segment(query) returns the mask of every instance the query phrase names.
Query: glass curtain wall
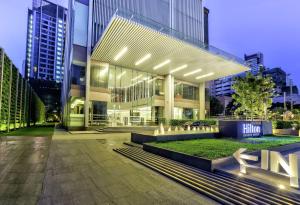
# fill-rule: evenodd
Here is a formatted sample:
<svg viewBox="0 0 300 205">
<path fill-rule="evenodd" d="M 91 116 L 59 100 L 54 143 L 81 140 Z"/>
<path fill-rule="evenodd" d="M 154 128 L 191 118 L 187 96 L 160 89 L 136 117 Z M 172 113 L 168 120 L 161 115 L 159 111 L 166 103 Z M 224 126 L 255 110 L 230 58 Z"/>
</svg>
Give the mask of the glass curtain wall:
<svg viewBox="0 0 300 205">
<path fill-rule="evenodd" d="M 110 100 L 107 102 L 91 101 L 90 108 L 90 114 L 91 112 L 90 120 L 92 124 L 98 123 L 99 125 L 105 121 L 110 126 L 122 126 L 145 125 L 155 121 L 156 112 L 153 106 L 153 95 L 164 95 L 163 84 L 163 80 L 152 74 L 135 70 L 104 63 L 93 63 L 91 66 L 91 80 L 90 82 L 91 88 L 102 88 L 104 92 L 106 90 L 110 95 Z"/>
<path fill-rule="evenodd" d="M 182 83 L 183 82 L 175 82 L 175 90 L 174 95 L 175 99 L 180 99 L 195 100 L 199 100 L 199 88 L 195 86 L 190 85 Z"/>
<path fill-rule="evenodd" d="M 156 76 L 148 73 L 125 68 L 112 65 L 110 65 L 109 70 L 109 75 L 108 88 L 111 94 L 111 102 L 108 103 L 107 109 L 108 119 L 112 126 L 128 125 L 144 125 L 149 123 L 154 120 L 152 114 L 153 99 L 155 88 Z"/>
<path fill-rule="evenodd" d="M 175 81 L 175 86 L 174 99 L 177 100 L 182 100 L 180 99 L 187 100 L 193 100 L 198 101 L 199 99 L 199 88 L 195 86 L 183 83 L 179 81 Z M 198 109 L 177 107 L 174 107 L 174 118 L 177 119 L 183 119 L 194 120 L 198 119 Z"/>
</svg>

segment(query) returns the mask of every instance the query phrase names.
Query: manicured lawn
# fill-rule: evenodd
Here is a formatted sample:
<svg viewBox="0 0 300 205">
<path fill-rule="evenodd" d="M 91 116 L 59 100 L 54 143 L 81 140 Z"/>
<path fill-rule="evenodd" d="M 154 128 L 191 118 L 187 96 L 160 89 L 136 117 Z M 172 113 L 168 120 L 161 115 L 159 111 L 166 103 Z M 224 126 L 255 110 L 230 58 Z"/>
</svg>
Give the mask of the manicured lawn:
<svg viewBox="0 0 300 205">
<path fill-rule="evenodd" d="M 180 141 L 164 142 L 156 142 L 151 144 L 159 147 L 185 153 L 190 155 L 197 156 L 209 159 L 215 159 L 230 156 L 236 151 L 240 148 L 247 148 L 247 151 L 253 151 L 257 150 L 266 149 L 292 143 L 300 142 L 300 137 L 284 136 L 273 136 L 271 137 L 268 136 L 260 138 L 248 138 L 246 142 L 244 142 L 232 139 L 201 139 Z"/>
<path fill-rule="evenodd" d="M 0 136 L 31 136 L 35 137 L 40 136 L 52 136 L 54 131 L 54 127 L 31 127 L 27 128 L 24 128 L 18 129 L 14 131 L 12 131 L 8 133 L 0 133 Z"/>
</svg>

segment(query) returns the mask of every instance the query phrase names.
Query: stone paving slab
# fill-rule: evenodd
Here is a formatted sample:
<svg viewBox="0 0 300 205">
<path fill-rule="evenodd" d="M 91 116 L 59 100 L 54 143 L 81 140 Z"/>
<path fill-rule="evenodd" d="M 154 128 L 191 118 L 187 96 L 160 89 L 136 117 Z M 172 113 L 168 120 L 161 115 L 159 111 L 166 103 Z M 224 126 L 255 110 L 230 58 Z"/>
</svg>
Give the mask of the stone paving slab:
<svg viewBox="0 0 300 205">
<path fill-rule="evenodd" d="M 3 142 L 0 147 L 0 204 L 20 204 L 57 205 L 64 204 L 68 205 L 111 204 L 117 205 L 136 204 L 201 204 L 205 205 L 216 204 L 214 201 L 191 190 L 159 174 L 112 151 L 113 148 L 121 147 L 124 141 L 129 141 L 131 135 L 127 134 L 107 134 L 103 135 L 99 134 L 95 135 L 91 134 L 78 136 L 69 134 L 60 130 L 53 138 L 27 137 L 25 138 L 21 137 L 16 140 L 10 139 L 7 143 Z"/>
<path fill-rule="evenodd" d="M 0 168 L 1 166 L 0 175 L 0 204 L 20 204 L 33 205 L 37 203 L 41 194 L 45 173 L 50 142 L 51 142 L 51 138 L 45 137 L 21 137 L 17 138 L 7 138 L 7 141 L 1 143 L 0 148 Z"/>
<path fill-rule="evenodd" d="M 78 136 L 70 135 L 63 136 L 61 132 L 54 137 L 51 146 L 42 196 L 38 204 L 42 205 L 47 204 L 116 204 L 124 205 L 129 204 L 202 204 L 207 205 L 216 203 L 208 198 L 203 196 L 152 171 L 112 151 L 113 148 L 123 146 L 123 142 L 130 140 L 130 134 L 107 134 L 103 135 L 99 134 L 95 135 L 91 134 Z"/>
</svg>

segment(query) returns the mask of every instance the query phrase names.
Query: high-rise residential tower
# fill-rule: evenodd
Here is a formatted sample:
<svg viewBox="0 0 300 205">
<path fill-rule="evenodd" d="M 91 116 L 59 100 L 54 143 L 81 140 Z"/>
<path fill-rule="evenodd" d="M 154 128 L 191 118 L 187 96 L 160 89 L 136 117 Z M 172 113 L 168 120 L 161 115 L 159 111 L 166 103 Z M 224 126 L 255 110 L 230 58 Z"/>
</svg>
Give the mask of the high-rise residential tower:
<svg viewBox="0 0 300 205">
<path fill-rule="evenodd" d="M 32 9 L 28 9 L 28 15 L 27 38 L 26 46 L 25 69 L 25 78 L 31 78 L 47 80 L 53 80 L 59 82 L 63 81 L 64 69 L 64 57 L 65 35 L 67 9 L 49 0 L 33 0 Z"/>
<path fill-rule="evenodd" d="M 264 61 L 263 54 L 260 52 L 255 53 L 250 55 L 246 55 L 245 53 L 244 58 L 244 59 L 246 63 L 250 68 L 251 73 L 255 75 L 259 73 L 260 69 L 264 67 Z"/>
<path fill-rule="evenodd" d="M 234 82 L 234 78 L 238 76 L 237 75 L 235 76 L 227 76 L 223 78 L 218 79 L 211 82 L 210 89 L 211 95 L 216 97 L 227 96 L 231 97 L 231 95 L 235 92 L 232 90 L 232 86 Z M 246 65 L 250 68 L 250 72 L 255 75 L 259 74 L 260 68 L 264 68 L 263 54 L 259 52 L 249 55 L 244 54 L 244 60 Z M 244 75 L 246 74 L 244 73 L 240 74 L 239 75 L 239 76 Z"/>
<path fill-rule="evenodd" d="M 207 45 L 204 36 L 204 11 L 201 0 L 120 0 L 116 1 L 108 0 L 69 0 L 69 6 L 68 25 L 66 37 L 65 74 L 62 93 L 63 115 L 64 125 L 70 129 L 87 128 L 93 126 L 125 126 L 152 125 L 162 122 L 168 122 L 172 119 L 204 119 L 207 112 L 205 104 L 205 82 L 222 77 L 239 73 L 248 70 L 242 60 L 217 48 Z"/>
</svg>

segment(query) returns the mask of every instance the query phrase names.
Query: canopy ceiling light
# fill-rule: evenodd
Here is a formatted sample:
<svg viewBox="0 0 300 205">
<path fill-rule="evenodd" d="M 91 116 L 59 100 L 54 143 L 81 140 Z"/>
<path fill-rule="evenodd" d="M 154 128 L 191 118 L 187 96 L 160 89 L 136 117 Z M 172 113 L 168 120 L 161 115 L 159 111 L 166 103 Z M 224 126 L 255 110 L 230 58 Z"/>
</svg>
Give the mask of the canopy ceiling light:
<svg viewBox="0 0 300 205">
<path fill-rule="evenodd" d="M 124 47 L 115 57 L 114 60 L 117 61 L 128 51 L 128 47 Z"/>
<path fill-rule="evenodd" d="M 130 80 L 133 81 L 134 81 L 138 79 L 144 75 L 141 74 L 136 77 Z"/>
<path fill-rule="evenodd" d="M 120 75 L 119 74 L 117 78 L 120 79 L 122 79 L 120 78 L 126 74 L 126 71 L 123 71 Z"/>
<path fill-rule="evenodd" d="M 212 72 L 207 74 L 206 74 L 196 77 L 196 79 L 200 79 L 214 75 L 214 73 Z"/>
<path fill-rule="evenodd" d="M 168 59 L 167 60 L 153 67 L 153 70 L 156 70 L 170 63 L 171 61 L 172 60 Z"/>
<path fill-rule="evenodd" d="M 180 66 L 170 71 L 170 74 L 177 72 L 185 68 L 187 68 L 187 64 Z"/>
<path fill-rule="evenodd" d="M 151 54 L 149 53 L 143 57 L 134 64 L 137 66 L 141 64 L 147 60 L 151 57 Z"/>
<path fill-rule="evenodd" d="M 202 71 L 202 69 L 198 69 L 193 71 L 192 71 L 185 74 L 184 73 L 184 77 L 186 77 L 197 73 Z"/>
</svg>

